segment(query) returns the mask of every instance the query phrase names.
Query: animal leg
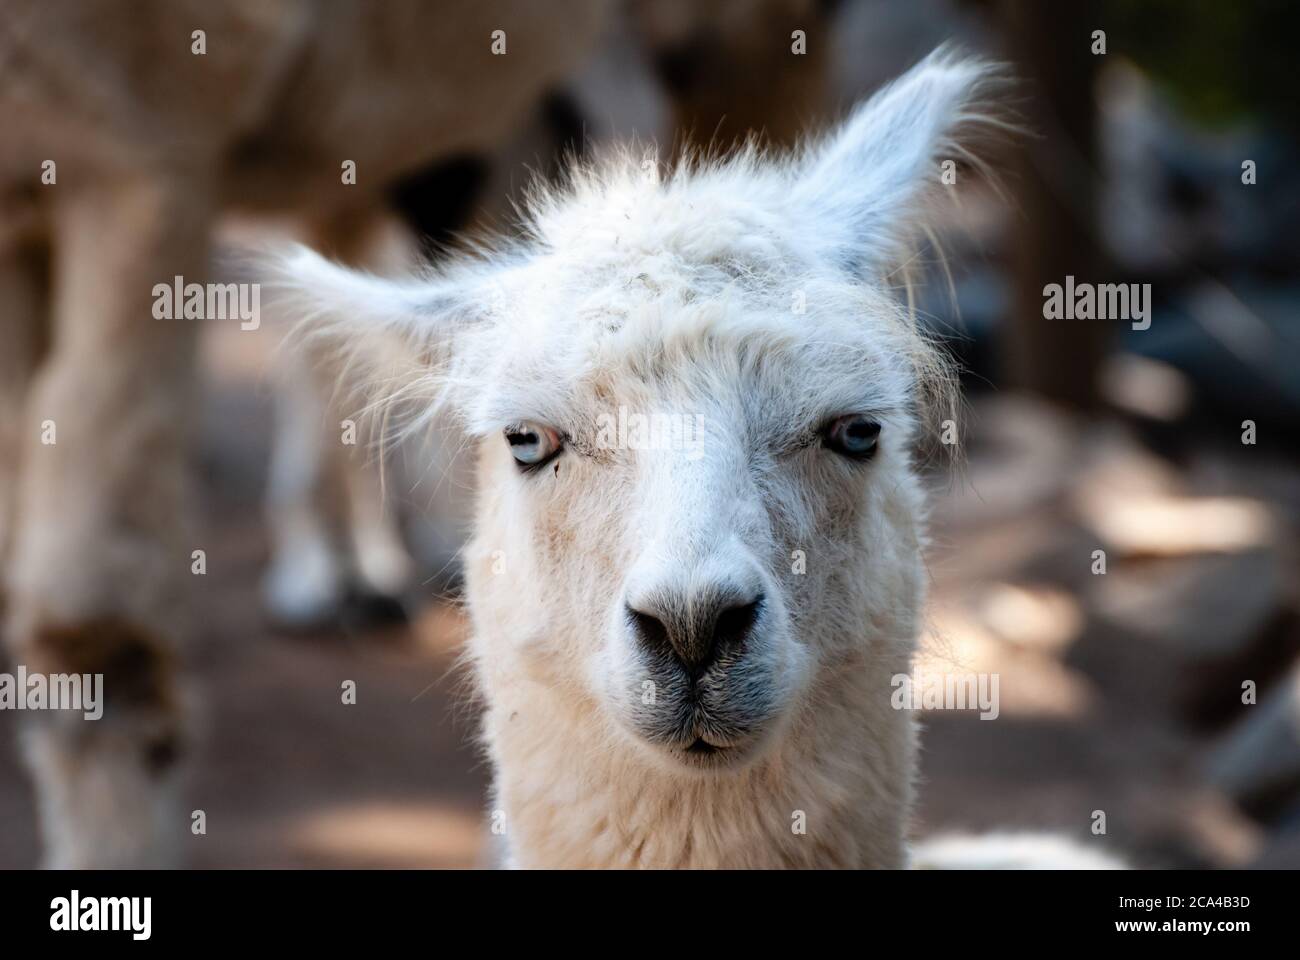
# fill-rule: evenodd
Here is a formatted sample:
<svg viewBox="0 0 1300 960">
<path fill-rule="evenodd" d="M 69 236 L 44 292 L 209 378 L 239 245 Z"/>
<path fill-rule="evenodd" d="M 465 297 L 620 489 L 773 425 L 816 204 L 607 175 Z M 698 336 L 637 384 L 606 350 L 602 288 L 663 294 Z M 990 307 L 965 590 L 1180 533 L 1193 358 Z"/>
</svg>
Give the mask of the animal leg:
<svg viewBox="0 0 1300 960">
<path fill-rule="evenodd" d="M 346 570 L 336 537 L 335 457 L 328 446 L 334 441 L 325 424 L 327 399 L 318 387 L 313 369 L 300 358 L 287 352 L 274 387 L 275 419 L 266 508 L 271 547 L 270 563 L 263 582 L 264 601 L 272 618 L 283 627 L 300 628 L 316 626 L 337 617 L 346 593 Z"/>
<path fill-rule="evenodd" d="M 29 388 L 42 354 L 49 306 L 48 294 L 49 268 L 48 245 L 43 241 L 17 244 L 0 251 L 0 342 L 5 346 L 0 352 L 0 605 L 4 597 L 3 572 L 6 568 L 15 514 L 22 447 L 24 406 Z"/>
<path fill-rule="evenodd" d="M 376 458 L 369 456 L 368 431 L 365 424 L 344 425 L 354 414 L 333 400 L 327 372 L 301 359 L 288 356 L 276 386 L 277 419 L 268 503 L 268 519 L 272 534 L 272 557 L 264 593 L 273 616 L 286 625 L 316 624 L 338 614 L 347 590 L 347 576 L 352 575 L 365 592 L 384 597 L 399 597 L 409 585 L 415 567 L 403 541 L 393 504 L 386 504 Z M 328 254 L 357 266 L 391 274 L 414 262 L 409 236 L 393 216 L 365 210 L 351 211 L 315 224 L 315 244 Z M 336 529 L 346 529 L 346 537 L 335 537 Z M 340 552 L 345 543 L 351 554 Z"/>
<path fill-rule="evenodd" d="M 184 727 L 176 663 L 178 643 L 184 638 L 193 541 L 185 524 L 185 441 L 190 418 L 196 320 L 154 318 L 155 284 L 171 284 L 175 276 L 202 281 L 206 264 L 207 210 L 199 185 L 131 177 L 59 194 L 54 203 L 52 301 L 53 337 L 49 357 L 32 385 L 21 426 L 22 462 L 4 627 L 15 661 L 31 673 L 88 675 L 102 677 L 99 718 L 87 719 L 83 711 L 35 711 L 23 714 L 24 753 L 36 781 L 41 830 L 47 862 L 56 867 L 148 866 L 170 864 L 189 823 L 175 805 Z"/>
</svg>

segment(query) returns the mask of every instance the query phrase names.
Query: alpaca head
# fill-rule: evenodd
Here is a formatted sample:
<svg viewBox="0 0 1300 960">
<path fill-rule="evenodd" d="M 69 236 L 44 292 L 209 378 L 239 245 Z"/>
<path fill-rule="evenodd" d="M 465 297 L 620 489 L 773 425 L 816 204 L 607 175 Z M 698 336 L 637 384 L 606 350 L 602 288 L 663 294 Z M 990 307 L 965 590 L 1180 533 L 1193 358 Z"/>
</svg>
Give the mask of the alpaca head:
<svg viewBox="0 0 1300 960">
<path fill-rule="evenodd" d="M 941 160 L 967 158 L 962 135 L 991 121 L 979 104 L 991 72 L 982 63 L 934 55 L 863 106 L 835 134 L 790 160 L 772 161 L 755 151 L 731 159 L 682 165 L 669 175 L 628 155 L 575 173 L 567 188 L 533 198 L 527 239 L 514 249 L 454 265 L 424 280 L 397 283 L 347 272 L 303 250 L 284 261 L 283 274 L 319 336 L 344 345 L 341 352 L 379 392 L 425 412 L 450 407 L 480 442 L 479 526 L 466 559 L 475 656 L 490 701 L 537 682 L 556 710 L 625 753 L 661 768 L 719 773 L 749 765 L 817 710 L 815 690 L 872 660 L 906 670 L 920 597 L 921 498 L 909 457 L 943 368 L 891 292 L 892 272 L 923 225 L 926 200 L 949 189 L 939 179 Z M 370 345 L 386 338 L 408 345 L 400 361 L 375 361 Z"/>
</svg>

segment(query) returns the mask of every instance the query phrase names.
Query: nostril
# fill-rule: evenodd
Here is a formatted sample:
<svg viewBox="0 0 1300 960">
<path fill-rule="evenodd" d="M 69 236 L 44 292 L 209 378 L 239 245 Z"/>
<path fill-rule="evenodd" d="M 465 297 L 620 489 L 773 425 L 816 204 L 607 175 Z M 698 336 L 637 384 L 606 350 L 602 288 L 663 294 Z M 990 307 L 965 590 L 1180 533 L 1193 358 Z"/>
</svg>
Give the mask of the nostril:
<svg viewBox="0 0 1300 960">
<path fill-rule="evenodd" d="M 762 593 L 750 602 L 725 609 L 719 614 L 714 626 L 713 637 L 713 647 L 716 652 L 724 647 L 738 645 L 751 631 L 760 613 L 764 598 Z"/>
<path fill-rule="evenodd" d="M 669 651 L 671 646 L 667 628 L 663 622 L 651 614 L 637 610 L 627 604 L 626 610 L 633 627 L 642 643 L 650 649 Z"/>
</svg>

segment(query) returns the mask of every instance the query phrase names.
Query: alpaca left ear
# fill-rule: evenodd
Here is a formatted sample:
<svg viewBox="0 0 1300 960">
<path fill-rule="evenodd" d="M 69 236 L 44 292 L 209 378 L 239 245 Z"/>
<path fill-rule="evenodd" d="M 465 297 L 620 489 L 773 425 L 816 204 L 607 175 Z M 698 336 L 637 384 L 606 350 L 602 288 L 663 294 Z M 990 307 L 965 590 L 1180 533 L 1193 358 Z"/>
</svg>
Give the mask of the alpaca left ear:
<svg viewBox="0 0 1300 960">
<path fill-rule="evenodd" d="M 295 325 L 288 341 L 332 377 L 343 394 L 360 394 L 371 404 L 410 399 L 426 403 L 429 408 L 449 402 L 448 389 L 457 381 L 458 346 L 465 333 L 484 322 L 487 303 L 476 277 L 446 274 L 405 280 L 388 279 L 340 266 L 299 245 L 269 256 L 260 270 L 272 312 Z"/>
<path fill-rule="evenodd" d="M 994 97 L 1006 84 L 999 66 L 979 59 L 957 57 L 942 47 L 856 109 L 837 131 L 810 151 L 798 166 L 792 198 L 812 219 L 814 236 L 830 246 L 826 254 L 855 273 L 881 274 L 902 260 L 919 232 L 925 228 L 927 202 L 955 188 L 941 178 L 945 158 L 983 166 L 969 147 L 982 134 L 1015 128 L 998 114 Z"/>
</svg>

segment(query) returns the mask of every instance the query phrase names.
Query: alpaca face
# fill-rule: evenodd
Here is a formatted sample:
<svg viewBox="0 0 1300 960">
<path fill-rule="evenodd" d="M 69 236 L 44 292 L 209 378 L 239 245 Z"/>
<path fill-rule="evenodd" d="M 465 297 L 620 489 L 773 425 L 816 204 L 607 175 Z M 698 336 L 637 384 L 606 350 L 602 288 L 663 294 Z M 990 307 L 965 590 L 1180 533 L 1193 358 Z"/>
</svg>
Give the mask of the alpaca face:
<svg viewBox="0 0 1300 960">
<path fill-rule="evenodd" d="M 469 580 L 471 608 L 512 611 L 498 652 L 542 683 L 565 684 L 599 711 L 605 725 L 652 762 L 692 771 L 724 770 L 750 763 L 775 742 L 816 678 L 842 660 L 845 650 L 868 641 L 870 611 L 887 596 L 872 561 L 893 569 L 900 543 L 917 562 L 916 511 L 898 507 L 916 490 L 907 459 L 913 427 L 912 373 L 899 310 L 886 296 L 838 275 L 838 267 L 803 262 L 745 206 L 713 202 L 695 223 L 681 223 L 681 238 L 694 238 L 714 220 L 751 218 L 726 234 L 750 237 L 747 250 L 701 263 L 662 237 L 656 246 L 670 253 L 652 268 L 639 250 L 619 258 L 553 255 L 520 273 L 508 297 L 538 335 L 523 342 L 500 341 L 494 385 L 479 397 L 478 415 L 496 426 L 482 440 L 484 502 Z M 556 315 L 546 300 L 548 285 L 575 291 L 594 318 Z M 663 216 L 648 193 L 640 214 L 652 223 Z M 758 261 L 740 270 L 735 255 Z"/>
<path fill-rule="evenodd" d="M 818 693 L 853 672 L 907 669 L 920 599 L 921 495 L 908 458 L 927 397 L 942 379 L 940 362 L 890 293 L 889 272 L 918 228 L 921 200 L 942 187 L 938 161 L 949 153 L 969 157 L 953 140 L 955 129 L 989 120 L 971 106 L 988 68 L 938 55 L 872 99 L 833 137 L 791 162 L 772 163 L 754 154 L 657 177 L 654 166 L 627 157 L 575 175 L 570 190 L 534 200 L 529 241 L 498 259 L 459 265 L 433 280 L 400 285 L 347 273 L 303 252 L 287 264 L 294 288 L 324 320 L 324 336 L 342 335 L 348 360 L 365 360 L 363 344 L 381 333 L 415 345 L 405 373 L 377 360 L 372 382 L 398 383 L 421 411 L 450 405 L 480 441 L 480 505 L 466 570 L 474 656 L 489 702 L 489 730 L 527 711 L 549 738 L 642 759 L 661 769 L 723 776 L 770 753 L 794 727 L 817 723 Z M 353 336 L 358 317 L 373 318 L 367 337 Z"/>
</svg>

